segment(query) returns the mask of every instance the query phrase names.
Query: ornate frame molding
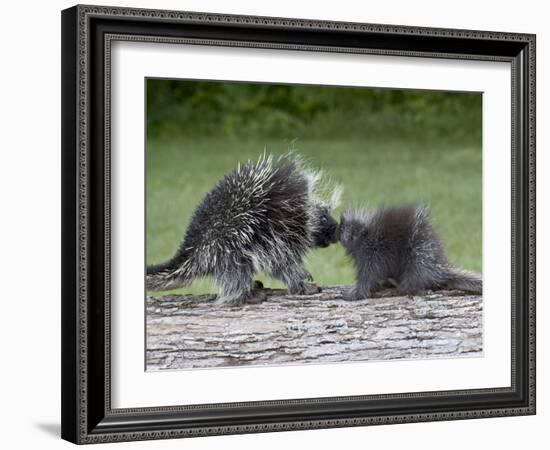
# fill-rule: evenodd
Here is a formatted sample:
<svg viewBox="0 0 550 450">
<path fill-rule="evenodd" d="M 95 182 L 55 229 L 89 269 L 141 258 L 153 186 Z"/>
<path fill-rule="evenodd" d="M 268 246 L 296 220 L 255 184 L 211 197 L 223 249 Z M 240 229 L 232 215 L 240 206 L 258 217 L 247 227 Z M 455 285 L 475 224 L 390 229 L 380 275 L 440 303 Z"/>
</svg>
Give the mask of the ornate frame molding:
<svg viewBox="0 0 550 450">
<path fill-rule="evenodd" d="M 76 6 L 63 12 L 63 184 L 63 365 L 62 436 L 75 443 L 89 443 L 352 426 L 535 414 L 535 35 L 523 34 L 278 18 L 90 6 Z M 110 84 L 111 43 L 116 40 L 173 43 L 391 55 L 401 56 L 506 61 L 512 63 L 512 132 L 513 176 L 512 239 L 513 303 L 512 384 L 510 388 L 383 395 L 172 407 L 112 410 L 110 399 Z M 396 400 L 413 407 L 421 399 L 446 397 L 473 401 L 471 409 L 443 408 L 435 399 L 433 408 L 414 412 L 385 414 L 370 410 L 354 416 L 351 409 L 346 417 L 333 417 L 327 409 L 326 417 L 313 419 L 304 414 L 292 418 L 259 423 L 235 420 L 231 423 L 216 422 L 213 416 L 210 425 L 203 425 L 210 411 L 243 407 L 270 408 L 282 417 L 280 410 L 293 406 L 320 408 L 328 404 Z M 153 35 L 134 31 L 154 22 L 174 30 L 192 26 L 198 36 Z M 169 420 L 192 411 L 201 411 L 201 421 L 183 420 L 170 427 Z M 352 34 L 376 45 L 351 46 L 341 44 Z M 231 33 L 235 27 L 246 30 L 254 39 L 233 39 Z M 103 366 L 89 351 L 103 344 Z M 104 123 L 100 126 L 92 113 L 100 108 Z M 310 30 L 327 32 L 314 41 Z M 488 399 L 484 403 L 474 402 L 477 396 Z M 92 381 L 101 373 L 103 382 Z M 101 100 L 100 106 L 94 104 L 99 93 Z M 124 31 L 130 22 L 133 26 L 132 31 Z M 91 399 L 99 394 L 102 390 L 99 402 Z M 104 153 L 98 161 L 97 148 Z M 98 313 L 101 320 L 90 319 Z M 443 51 L 446 44 L 452 51 Z"/>
</svg>

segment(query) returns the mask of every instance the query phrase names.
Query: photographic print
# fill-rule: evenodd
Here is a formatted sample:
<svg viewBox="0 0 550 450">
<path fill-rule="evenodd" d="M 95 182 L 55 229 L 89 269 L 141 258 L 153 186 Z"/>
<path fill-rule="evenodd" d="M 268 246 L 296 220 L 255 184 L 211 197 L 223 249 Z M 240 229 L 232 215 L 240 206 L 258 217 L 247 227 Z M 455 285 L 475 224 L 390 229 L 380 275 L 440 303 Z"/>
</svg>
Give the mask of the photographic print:
<svg viewBox="0 0 550 450">
<path fill-rule="evenodd" d="M 482 240 L 482 93 L 357 87 L 149 78 L 145 80 L 146 100 L 146 371 L 299 364 L 418 359 L 477 357 L 483 356 Z"/>
</svg>

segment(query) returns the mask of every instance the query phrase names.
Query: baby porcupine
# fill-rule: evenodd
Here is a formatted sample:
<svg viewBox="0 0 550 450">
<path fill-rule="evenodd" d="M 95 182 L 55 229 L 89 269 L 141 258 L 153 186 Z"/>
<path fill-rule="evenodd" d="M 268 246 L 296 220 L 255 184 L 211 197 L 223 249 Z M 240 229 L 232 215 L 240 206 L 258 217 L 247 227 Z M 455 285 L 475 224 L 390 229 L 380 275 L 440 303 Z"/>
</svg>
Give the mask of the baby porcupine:
<svg viewBox="0 0 550 450">
<path fill-rule="evenodd" d="M 196 209 L 178 251 L 174 257 L 165 263 L 147 267 L 146 285 L 148 290 L 167 290 L 187 285 L 197 278 L 212 275 L 219 287 L 219 294 L 216 300 L 217 305 L 239 305 L 246 302 L 254 303 L 263 300 L 265 296 L 253 281 L 253 273 L 263 272 L 283 282 L 291 294 L 310 294 L 318 291 L 309 272 L 302 267 L 303 258 L 312 247 L 325 247 L 336 242 L 337 221 L 330 216 L 330 209 L 337 200 L 339 189 L 334 188 L 331 193 L 322 191 L 327 186 L 321 183 L 321 172 L 307 169 L 299 156 L 292 154 L 282 156 L 275 160 L 264 155 L 256 162 L 247 162 L 225 176 L 205 197 Z"/>
<path fill-rule="evenodd" d="M 411 295 L 420 294 L 425 291 L 444 288 L 461 290 L 478 293 L 482 293 L 482 280 L 479 274 L 452 267 L 448 261 L 443 245 L 431 222 L 428 208 L 424 206 L 399 206 L 370 210 L 347 211 L 342 215 L 339 227 L 339 239 L 355 263 L 357 271 L 357 285 L 343 296 L 348 300 L 356 300 L 366 298 L 388 281 L 404 293 Z"/>
</svg>

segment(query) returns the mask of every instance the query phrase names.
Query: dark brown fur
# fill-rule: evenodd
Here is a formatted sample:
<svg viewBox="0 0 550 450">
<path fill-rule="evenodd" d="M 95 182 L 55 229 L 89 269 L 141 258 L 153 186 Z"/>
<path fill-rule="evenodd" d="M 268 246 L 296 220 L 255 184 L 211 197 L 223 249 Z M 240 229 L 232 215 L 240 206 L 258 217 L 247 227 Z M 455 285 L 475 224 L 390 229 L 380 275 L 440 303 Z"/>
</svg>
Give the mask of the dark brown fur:
<svg viewBox="0 0 550 450">
<path fill-rule="evenodd" d="M 480 275 L 452 267 L 448 261 L 443 244 L 431 222 L 427 208 L 423 206 L 398 206 L 373 210 L 349 211 L 343 214 L 339 228 L 339 239 L 355 263 L 357 271 L 357 285 L 345 296 L 350 301 L 369 297 L 381 286 L 389 282 L 408 295 L 420 294 L 426 291 L 445 288 L 463 290 L 478 293 L 482 293 L 482 281 Z"/>
</svg>

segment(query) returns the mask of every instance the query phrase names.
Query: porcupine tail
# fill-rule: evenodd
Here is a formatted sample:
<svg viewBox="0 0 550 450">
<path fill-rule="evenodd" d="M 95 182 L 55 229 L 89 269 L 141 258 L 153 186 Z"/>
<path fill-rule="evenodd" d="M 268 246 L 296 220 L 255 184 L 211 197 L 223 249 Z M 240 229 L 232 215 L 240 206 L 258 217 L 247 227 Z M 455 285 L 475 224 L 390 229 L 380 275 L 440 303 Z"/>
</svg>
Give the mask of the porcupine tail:
<svg viewBox="0 0 550 450">
<path fill-rule="evenodd" d="M 146 275 L 146 289 L 152 291 L 160 291 L 174 289 L 188 285 L 198 276 L 193 269 L 192 261 L 189 257 L 185 258 L 181 255 L 177 255 L 166 262 L 155 265 L 148 265 Z"/>
<path fill-rule="evenodd" d="M 482 279 L 481 274 L 476 273 L 461 269 L 452 267 L 449 271 L 448 278 L 445 283 L 446 288 L 461 290 L 474 293 L 481 294 L 482 292 Z"/>
</svg>

